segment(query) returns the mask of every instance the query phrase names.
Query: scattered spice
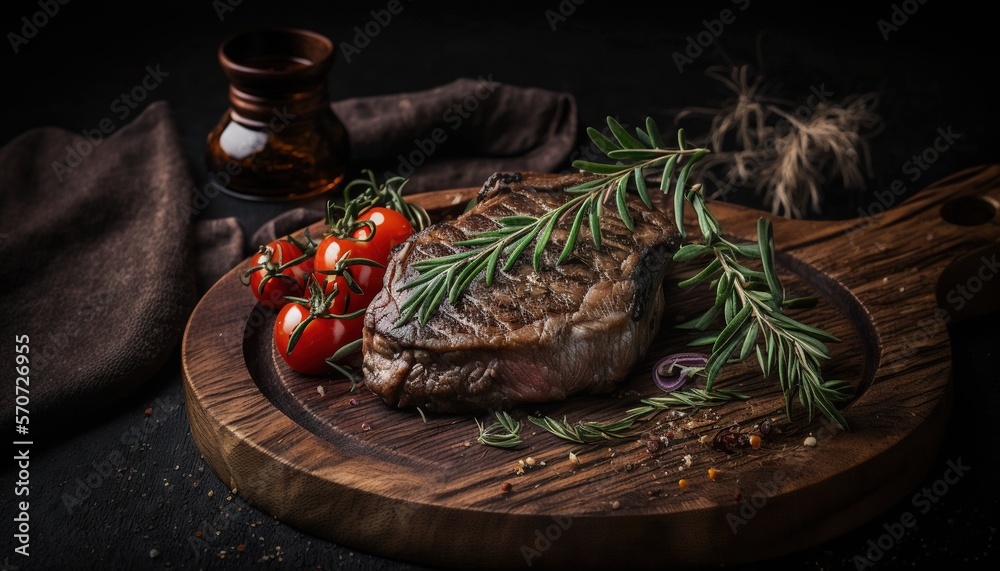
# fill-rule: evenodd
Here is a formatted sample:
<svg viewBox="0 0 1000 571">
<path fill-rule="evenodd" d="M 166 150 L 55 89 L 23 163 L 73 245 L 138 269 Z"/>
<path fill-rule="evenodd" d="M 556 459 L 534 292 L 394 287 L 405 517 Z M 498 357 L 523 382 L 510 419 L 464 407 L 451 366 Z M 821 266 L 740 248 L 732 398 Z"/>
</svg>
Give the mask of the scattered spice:
<svg viewBox="0 0 1000 571">
<path fill-rule="evenodd" d="M 806 446 L 811 447 L 815 447 L 817 444 L 817 439 L 813 436 L 809 436 L 804 439 L 803 444 Z"/>
<path fill-rule="evenodd" d="M 155 549 L 151 549 L 149 553 L 149 557 L 154 559 L 158 557 L 160 555 L 160 551 L 159 550 L 154 548 Z"/>
<path fill-rule="evenodd" d="M 246 548 L 244 544 L 240 543 L 236 548 L 236 551 L 239 552 L 244 552 Z"/>
<path fill-rule="evenodd" d="M 759 432 L 764 436 L 769 435 L 774 429 L 771 419 L 765 419 L 758 427 Z"/>
<path fill-rule="evenodd" d="M 707 474 L 710 480 L 715 481 L 716 481 L 719 472 L 717 469 L 713 468 L 709 468 L 707 472 Z"/>
<path fill-rule="evenodd" d="M 724 452 L 728 454 L 733 454 L 737 452 L 738 448 L 742 447 L 746 438 L 743 434 L 741 434 L 736 426 L 732 426 L 721 430 L 717 433 L 713 440 L 713 448 Z"/>
<path fill-rule="evenodd" d="M 358 404 L 358 403 L 357 399 L 353 398 L 352 397 L 349 401 L 349 405 L 352 406 L 357 406 Z"/>
<path fill-rule="evenodd" d="M 145 416 L 149 417 L 150 416 L 152 415 L 152 408 L 150 407 L 151 408 L 146 408 L 144 412 Z"/>
<path fill-rule="evenodd" d="M 616 510 L 620 509 L 621 505 L 620 501 L 616 500 L 611 503 L 611 509 Z"/>
<path fill-rule="evenodd" d="M 579 465 L 581 462 L 577 455 L 575 453 L 571 451 L 568 456 L 570 462 L 574 464 Z"/>
<path fill-rule="evenodd" d="M 659 439 L 655 438 L 650 438 L 645 441 L 645 446 L 648 453 L 654 454 L 660 451 L 663 447 L 663 443 Z"/>
<path fill-rule="evenodd" d="M 762 444 L 762 440 L 760 436 L 754 434 L 749 437 L 749 442 L 750 446 L 754 449 L 759 449 Z"/>
<path fill-rule="evenodd" d="M 530 467 L 535 465 L 536 461 L 531 457 L 527 457 L 524 461 L 526 465 Z"/>
<path fill-rule="evenodd" d="M 369 431 L 371 430 L 371 426 L 367 422 L 363 422 L 361 425 L 361 429 L 364 431 Z"/>
<path fill-rule="evenodd" d="M 214 490 L 209 490 L 207 493 L 207 495 L 209 498 L 214 497 Z"/>
<path fill-rule="evenodd" d="M 685 479 L 681 479 L 678 481 L 678 485 L 681 490 L 686 490 L 689 486 L 689 482 Z"/>
<path fill-rule="evenodd" d="M 501 491 L 505 493 L 510 492 L 512 489 L 512 484 L 506 481 L 501 484 Z"/>
</svg>

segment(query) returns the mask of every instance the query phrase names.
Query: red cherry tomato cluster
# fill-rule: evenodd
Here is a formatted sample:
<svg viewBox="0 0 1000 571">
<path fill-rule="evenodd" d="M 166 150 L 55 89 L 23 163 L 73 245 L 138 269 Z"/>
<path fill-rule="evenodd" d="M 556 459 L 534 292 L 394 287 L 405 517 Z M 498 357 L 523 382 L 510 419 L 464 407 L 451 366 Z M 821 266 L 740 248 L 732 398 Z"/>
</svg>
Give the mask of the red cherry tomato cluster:
<svg viewBox="0 0 1000 571">
<path fill-rule="evenodd" d="M 258 253 L 252 264 L 241 276 L 242 282 L 249 287 L 262 305 L 271 309 L 278 309 L 287 303 L 285 298 L 289 296 L 302 296 L 306 290 L 306 283 L 314 271 L 313 248 L 289 238 L 274 240 L 265 245 L 260 246 Z"/>
<path fill-rule="evenodd" d="M 347 356 L 360 351 L 364 311 L 381 288 L 386 266 L 393 248 L 414 234 L 414 228 L 402 213 L 380 206 L 371 206 L 347 224 L 338 223 L 334 233 L 329 233 L 316 245 L 310 238 L 306 245 L 289 238 L 279 239 L 262 246 L 253 266 L 244 271 L 244 280 L 262 305 L 278 310 L 273 333 L 276 349 L 290 368 L 303 374 L 318 375 L 336 370 L 355 380 L 349 368 L 338 364 Z"/>
</svg>

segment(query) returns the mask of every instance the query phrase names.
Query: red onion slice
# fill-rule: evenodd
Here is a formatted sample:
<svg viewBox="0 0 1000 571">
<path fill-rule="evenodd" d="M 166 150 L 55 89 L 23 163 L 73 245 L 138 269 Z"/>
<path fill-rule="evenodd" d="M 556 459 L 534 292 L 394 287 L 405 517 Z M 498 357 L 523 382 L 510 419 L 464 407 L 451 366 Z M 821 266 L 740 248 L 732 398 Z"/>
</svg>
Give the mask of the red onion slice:
<svg viewBox="0 0 1000 571">
<path fill-rule="evenodd" d="M 665 392 L 672 392 L 678 390 L 695 376 L 703 370 L 709 359 L 709 355 L 698 353 L 677 353 L 665 357 L 658 361 L 653 369 L 653 378 L 656 385 Z"/>
</svg>

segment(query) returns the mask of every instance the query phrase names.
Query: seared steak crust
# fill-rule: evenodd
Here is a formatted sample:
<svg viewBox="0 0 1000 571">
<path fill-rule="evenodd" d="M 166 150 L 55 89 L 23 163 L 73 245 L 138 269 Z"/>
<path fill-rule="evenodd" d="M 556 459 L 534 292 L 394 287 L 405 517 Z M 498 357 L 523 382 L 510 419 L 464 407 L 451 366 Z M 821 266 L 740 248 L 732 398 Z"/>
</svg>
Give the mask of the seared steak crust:
<svg viewBox="0 0 1000 571">
<path fill-rule="evenodd" d="M 571 215 L 557 226 L 543 257 L 542 271 L 536 274 L 531 265 L 532 244 L 509 273 L 499 270 L 493 284 L 487 287 L 481 276 L 472 283 L 455 306 L 445 300 L 424 326 L 415 317 L 397 328 L 401 306 L 413 291 L 400 288 L 420 275 L 412 264 L 421 260 L 453 254 L 464 248 L 453 244 L 481 232 L 500 228 L 499 219 L 517 215 L 538 216 L 561 205 L 574 196 L 562 190 L 588 179 L 583 175 L 497 174 L 490 178 L 479 192 L 475 207 L 458 218 L 429 227 L 397 248 L 389 263 L 382 292 L 372 302 L 365 317 L 363 363 L 366 386 L 390 405 L 453 413 L 508 409 L 520 404 L 559 401 L 577 393 L 603 393 L 615 388 L 645 351 L 660 326 L 663 303 L 662 284 L 680 236 L 666 211 L 648 208 L 636 197 L 629 195 L 628 207 L 636 226 L 632 233 L 623 225 L 612 203 L 602 213 L 602 249 L 597 249 L 584 223 L 572 258 L 561 265 L 555 265 L 572 223 Z"/>
</svg>

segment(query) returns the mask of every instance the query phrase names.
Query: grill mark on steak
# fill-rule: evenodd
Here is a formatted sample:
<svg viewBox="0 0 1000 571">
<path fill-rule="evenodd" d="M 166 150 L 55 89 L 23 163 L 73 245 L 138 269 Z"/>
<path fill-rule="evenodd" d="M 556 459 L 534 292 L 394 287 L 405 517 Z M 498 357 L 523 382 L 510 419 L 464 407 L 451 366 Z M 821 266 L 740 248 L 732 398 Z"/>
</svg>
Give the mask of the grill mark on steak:
<svg viewBox="0 0 1000 571">
<path fill-rule="evenodd" d="M 572 258 L 560 266 L 556 264 L 572 223 L 572 215 L 558 224 L 542 257 L 542 271 L 536 274 L 531 265 L 532 244 L 508 273 L 499 269 L 491 287 L 479 275 L 454 306 L 446 298 L 424 326 L 415 318 L 396 328 L 401 306 L 413 291 L 400 288 L 420 275 L 413 263 L 462 251 L 454 242 L 500 227 L 499 219 L 517 215 L 540 216 L 573 197 L 562 190 L 588 180 L 588 175 L 507 174 L 498 172 L 483 185 L 473 209 L 456 219 L 431 226 L 396 248 L 388 265 L 383 290 L 372 302 L 365 317 L 363 363 L 366 386 L 390 405 L 453 413 L 508 409 L 520 404 L 558 401 L 578 393 L 603 393 L 615 388 L 646 350 L 659 328 L 663 304 L 662 284 L 680 237 L 665 207 L 649 209 L 630 193 L 627 203 L 636 228 L 629 232 L 611 204 L 602 215 L 602 249 L 596 249 L 586 224 L 580 232 Z"/>
</svg>

